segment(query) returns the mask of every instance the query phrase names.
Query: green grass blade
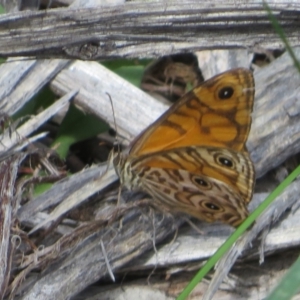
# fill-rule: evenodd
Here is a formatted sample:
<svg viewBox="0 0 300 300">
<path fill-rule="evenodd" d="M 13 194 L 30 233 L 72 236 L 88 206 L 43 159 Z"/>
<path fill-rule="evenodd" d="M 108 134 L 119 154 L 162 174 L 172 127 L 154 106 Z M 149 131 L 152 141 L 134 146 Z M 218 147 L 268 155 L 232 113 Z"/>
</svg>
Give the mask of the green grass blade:
<svg viewBox="0 0 300 300">
<path fill-rule="evenodd" d="M 6 13 L 5 9 L 3 5 L 0 5 L 0 14 L 5 14 Z"/>
<path fill-rule="evenodd" d="M 269 196 L 249 215 L 249 216 L 236 230 L 224 243 L 216 252 L 206 263 L 202 268 L 195 276 L 178 297 L 177 300 L 184 300 L 192 291 L 195 287 L 214 266 L 218 261 L 232 246 L 237 240 L 252 224 L 258 217 L 275 199 L 278 196 L 285 190 L 296 177 L 300 175 L 300 166 L 298 166 Z"/>
<path fill-rule="evenodd" d="M 300 64 L 295 55 L 290 45 L 282 28 L 278 22 L 276 18 L 273 14 L 270 8 L 266 2 L 264 0 L 263 2 L 264 8 L 265 8 L 268 14 L 269 19 L 273 27 L 285 45 L 287 51 L 292 59 L 294 63 L 294 64 L 300 74 Z"/>
<path fill-rule="evenodd" d="M 300 291 L 300 257 L 298 257 L 297 261 L 290 268 L 283 278 L 280 283 L 266 299 L 267 300 L 284 300 L 291 299 L 296 293 Z"/>
<path fill-rule="evenodd" d="M 296 293 L 300 291 L 300 256 L 297 260 L 288 271 L 284 277 L 278 285 L 273 291 L 265 300 L 280 300 L 291 299 Z M 292 48 L 289 43 L 282 28 L 273 14 L 270 8 L 266 2 L 263 2 L 265 8 L 268 13 L 268 16 L 275 30 L 280 37 L 282 41 L 285 45 L 286 49 L 293 61 L 295 66 L 300 74 L 300 64 L 295 55 Z"/>
</svg>

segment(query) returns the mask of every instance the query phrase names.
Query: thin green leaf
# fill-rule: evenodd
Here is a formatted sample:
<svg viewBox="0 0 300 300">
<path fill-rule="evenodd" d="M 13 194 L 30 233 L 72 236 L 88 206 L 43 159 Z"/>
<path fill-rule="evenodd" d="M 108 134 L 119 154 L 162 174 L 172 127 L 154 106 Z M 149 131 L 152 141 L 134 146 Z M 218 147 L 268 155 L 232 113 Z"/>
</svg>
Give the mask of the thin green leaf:
<svg viewBox="0 0 300 300">
<path fill-rule="evenodd" d="M 285 300 L 290 299 L 298 292 L 300 292 L 300 256 L 295 263 L 290 268 L 283 278 L 280 283 L 266 299 L 267 300 Z"/>
<path fill-rule="evenodd" d="M 0 6 L 0 14 L 5 14 L 6 13 L 5 9 L 1 4 Z"/>
<path fill-rule="evenodd" d="M 273 14 L 270 8 L 267 3 L 268 2 L 263 1 L 264 8 L 265 8 L 268 14 L 269 19 L 273 27 L 285 45 L 286 49 L 291 57 L 294 63 L 294 64 L 300 74 L 300 64 L 295 55 L 290 45 L 282 28 L 278 22 L 276 18 Z"/>
</svg>

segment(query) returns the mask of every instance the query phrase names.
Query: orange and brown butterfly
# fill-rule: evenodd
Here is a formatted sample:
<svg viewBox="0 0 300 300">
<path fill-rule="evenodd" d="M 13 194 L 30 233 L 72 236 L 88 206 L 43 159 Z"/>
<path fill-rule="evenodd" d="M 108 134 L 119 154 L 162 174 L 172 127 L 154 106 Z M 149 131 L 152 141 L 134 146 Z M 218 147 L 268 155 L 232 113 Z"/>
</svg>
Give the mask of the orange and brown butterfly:
<svg viewBox="0 0 300 300">
<path fill-rule="evenodd" d="M 219 221 L 235 226 L 239 225 L 248 215 L 247 205 L 252 197 L 254 185 L 254 168 L 245 144 L 250 130 L 254 95 L 254 80 L 250 70 L 239 68 L 218 75 L 204 82 L 185 95 L 165 112 L 162 116 L 147 128 L 136 138 L 127 154 L 118 153 L 114 159 L 114 165 L 122 185 L 130 189 L 143 190 L 149 194 L 159 203 L 171 211 L 183 212 L 208 222 Z"/>
</svg>

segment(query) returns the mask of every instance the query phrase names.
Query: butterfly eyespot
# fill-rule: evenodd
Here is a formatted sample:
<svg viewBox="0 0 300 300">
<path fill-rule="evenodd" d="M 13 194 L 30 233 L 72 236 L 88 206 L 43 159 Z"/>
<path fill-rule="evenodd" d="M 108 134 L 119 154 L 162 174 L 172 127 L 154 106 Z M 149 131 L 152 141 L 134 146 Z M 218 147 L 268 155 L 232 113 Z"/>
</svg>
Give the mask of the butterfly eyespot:
<svg viewBox="0 0 300 300">
<path fill-rule="evenodd" d="M 232 168 L 234 168 L 234 164 L 233 160 L 227 157 L 222 155 L 223 156 L 219 156 L 218 155 L 217 160 L 219 164 L 228 168 L 234 169 Z"/>
<path fill-rule="evenodd" d="M 208 182 L 202 178 L 200 177 L 194 177 L 193 179 L 196 184 L 204 188 L 208 188 L 207 189 L 211 187 L 209 182 Z"/>
<path fill-rule="evenodd" d="M 203 205 L 206 205 L 204 206 L 210 210 L 217 211 L 221 210 L 220 209 L 220 207 L 212 203 L 208 202 L 207 202 Z"/>
<path fill-rule="evenodd" d="M 219 99 L 225 100 L 223 99 L 230 99 L 234 93 L 234 89 L 232 87 L 228 86 L 226 87 L 221 88 L 218 93 Z"/>
</svg>

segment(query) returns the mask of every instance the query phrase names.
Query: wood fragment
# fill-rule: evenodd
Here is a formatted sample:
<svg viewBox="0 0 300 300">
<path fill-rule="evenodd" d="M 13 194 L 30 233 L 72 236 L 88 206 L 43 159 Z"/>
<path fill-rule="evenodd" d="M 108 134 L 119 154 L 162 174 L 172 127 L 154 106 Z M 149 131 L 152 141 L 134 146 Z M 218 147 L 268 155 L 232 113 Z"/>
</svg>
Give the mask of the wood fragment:
<svg viewBox="0 0 300 300">
<path fill-rule="evenodd" d="M 11 238 L 11 231 L 14 226 L 16 226 L 16 204 L 15 183 L 17 176 L 18 167 L 26 155 L 24 154 L 17 154 L 19 155 L 12 156 L 5 160 L 0 163 L 0 180 L 1 184 L 0 191 L 0 238 L 1 242 L 0 249 L 0 299 L 3 299 L 7 289 L 10 280 L 11 272 L 11 266 L 13 258 L 15 244 Z"/>
<path fill-rule="evenodd" d="M 0 146 L 0 156 L 4 152 L 6 152 L 10 150 L 14 147 L 22 145 L 23 140 L 32 133 L 46 121 L 59 111 L 66 105 L 67 105 L 72 98 L 76 95 L 77 91 L 72 91 L 66 95 L 56 102 L 51 106 L 36 116 L 31 118 L 31 119 L 11 134 L 10 135 L 9 129 L 5 131 L 3 135 L 0 137 L 1 141 Z"/>
<path fill-rule="evenodd" d="M 156 1 L 132 1 L 113 7 L 101 7 L 67 9 L 61 8 L 42 11 L 27 11 L 4 15 L 0 16 L 0 56 L 33 56 L 39 58 L 79 58 L 85 60 L 93 60 L 106 59 L 114 57 L 154 57 L 186 51 L 195 51 L 211 49 L 238 48 L 253 48 L 258 45 L 267 48 L 283 48 L 282 42 L 270 24 L 266 11 L 261 2 L 253 1 L 237 1 L 232 0 L 224 2 L 219 0 L 200 2 L 196 0 L 182 1 L 176 0 L 158 6 Z M 285 32 L 291 46 L 299 46 L 297 35 L 299 6 L 297 2 L 288 2 L 268 1 L 270 8 Z"/>
<path fill-rule="evenodd" d="M 43 87 L 63 68 L 70 62 L 67 60 L 42 60 L 38 61 L 32 60 L 21 60 L 18 57 L 17 61 L 9 61 L 0 66 L 0 81 L 2 90 L 0 90 L 1 97 L 0 102 L 1 111 L 9 115 L 12 115 L 27 103 Z"/>
</svg>

